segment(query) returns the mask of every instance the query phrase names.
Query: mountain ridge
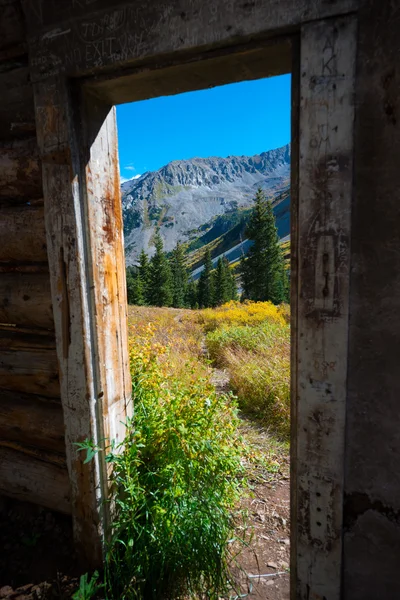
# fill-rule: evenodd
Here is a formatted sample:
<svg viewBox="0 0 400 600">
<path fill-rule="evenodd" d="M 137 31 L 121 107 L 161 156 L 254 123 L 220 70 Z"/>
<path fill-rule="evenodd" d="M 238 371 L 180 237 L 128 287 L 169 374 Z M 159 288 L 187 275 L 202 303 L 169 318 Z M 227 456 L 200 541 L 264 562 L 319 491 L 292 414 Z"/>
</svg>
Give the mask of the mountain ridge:
<svg viewBox="0 0 400 600">
<path fill-rule="evenodd" d="M 121 188 L 124 222 L 126 261 L 128 265 L 135 263 L 142 248 L 152 255 L 151 243 L 155 230 L 159 228 L 166 250 L 171 251 L 177 241 L 190 243 L 212 227 L 213 220 L 220 215 L 242 211 L 251 206 L 257 188 L 262 187 L 269 197 L 273 198 L 289 188 L 290 168 L 290 144 L 252 156 L 240 156 L 197 158 L 172 161 L 156 171 L 149 171 L 137 178 L 122 183 Z"/>
</svg>

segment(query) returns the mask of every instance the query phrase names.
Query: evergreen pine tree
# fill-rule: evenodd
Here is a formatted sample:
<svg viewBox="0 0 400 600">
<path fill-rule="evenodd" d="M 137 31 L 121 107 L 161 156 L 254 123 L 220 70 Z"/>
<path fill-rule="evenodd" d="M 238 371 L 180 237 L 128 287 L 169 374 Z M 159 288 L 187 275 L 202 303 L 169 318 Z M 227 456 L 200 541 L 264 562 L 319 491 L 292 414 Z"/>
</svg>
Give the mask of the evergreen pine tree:
<svg viewBox="0 0 400 600">
<path fill-rule="evenodd" d="M 219 258 L 216 269 L 214 272 L 214 305 L 217 306 L 225 303 L 232 299 L 232 283 L 228 260 L 225 258 Z"/>
<path fill-rule="evenodd" d="M 190 280 L 187 286 L 186 290 L 185 301 L 185 305 L 191 308 L 192 309 L 196 309 L 199 307 L 198 298 L 198 286 L 194 280 Z"/>
<path fill-rule="evenodd" d="M 263 191 L 258 189 L 255 199 L 255 204 L 246 231 L 247 237 L 254 242 L 248 252 L 247 259 L 241 260 L 241 269 L 243 293 L 244 298 L 248 298 L 255 301 L 262 301 L 269 300 L 275 303 L 280 303 L 283 299 L 282 256 L 271 202 L 266 199 Z"/>
<path fill-rule="evenodd" d="M 143 302 L 145 304 L 150 304 L 149 292 L 150 274 L 150 270 L 149 259 L 143 248 L 139 257 L 139 262 L 138 271 L 142 286 Z"/>
<path fill-rule="evenodd" d="M 188 274 L 185 261 L 184 251 L 182 245 L 178 242 L 172 253 L 171 261 L 170 262 L 172 278 L 172 290 L 173 294 L 172 307 L 181 308 L 185 306 L 186 295 L 186 291 L 188 283 Z"/>
<path fill-rule="evenodd" d="M 127 289 L 127 296 L 128 304 L 139 305 L 139 306 L 144 304 L 144 299 L 142 282 L 138 270 L 132 267 L 128 267 L 126 271 Z"/>
<path fill-rule="evenodd" d="M 148 296 L 151 305 L 158 306 L 171 306 L 173 297 L 172 290 L 171 273 L 168 260 L 163 250 L 163 243 L 158 230 L 155 235 L 154 243 L 155 247 L 155 253 L 151 259 L 149 269 L 149 279 Z"/>
<path fill-rule="evenodd" d="M 204 256 L 204 267 L 199 279 L 198 290 L 198 301 L 199 307 L 203 308 L 212 307 L 214 300 L 214 278 L 212 274 L 213 267 L 210 250 L 206 249 Z"/>
<path fill-rule="evenodd" d="M 235 273 L 233 269 L 229 268 L 229 264 L 228 267 L 228 277 L 230 293 L 230 300 L 235 300 L 235 302 L 238 298 L 238 291 L 236 281 Z"/>
</svg>

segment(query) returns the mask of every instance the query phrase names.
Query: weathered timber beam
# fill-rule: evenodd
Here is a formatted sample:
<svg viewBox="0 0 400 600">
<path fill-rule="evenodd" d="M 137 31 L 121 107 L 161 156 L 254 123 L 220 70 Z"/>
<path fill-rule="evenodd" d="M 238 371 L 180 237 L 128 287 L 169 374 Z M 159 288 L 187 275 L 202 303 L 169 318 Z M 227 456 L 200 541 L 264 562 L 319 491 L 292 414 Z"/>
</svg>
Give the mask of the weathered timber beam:
<svg viewBox="0 0 400 600">
<path fill-rule="evenodd" d="M 43 203 L 39 201 L 37 203 L 33 202 L 29 204 L 21 204 L 14 206 L 6 206 L 0 207 L 0 264 L 7 261 L 18 262 L 26 261 L 26 263 L 37 262 L 42 262 L 47 263 L 47 252 L 44 213 Z"/>
<path fill-rule="evenodd" d="M 76 443 L 88 438 L 98 445 L 104 445 L 106 439 L 122 443 L 125 432 L 124 424 L 130 403 L 130 382 L 127 349 L 126 286 L 124 271 L 123 236 L 115 114 L 108 105 L 100 109 L 92 102 L 89 116 L 90 140 L 83 136 L 82 128 L 77 121 L 79 102 L 75 97 L 72 105 L 71 92 L 65 80 L 56 78 L 35 86 L 37 133 L 43 168 L 43 187 L 48 255 L 64 420 L 67 463 L 70 479 L 75 539 L 83 561 L 94 567 L 101 563 L 104 538 L 109 524 L 109 490 L 104 452 L 97 454 L 93 461 L 84 464 L 84 454 L 77 451 Z"/>
<path fill-rule="evenodd" d="M 104 72 L 111 69 L 128 67 L 135 63 L 155 61 L 178 52 L 187 53 L 232 45 L 241 41 L 285 33 L 306 22 L 348 12 L 357 9 L 358 0 L 337 0 L 333 2 L 317 2 L 313 0 L 257 0 L 250 2 L 231 0 L 223 2 L 206 2 L 202 0 L 193 0 L 189 3 L 173 2 L 166 3 L 153 0 L 143 0 L 127 3 L 123 0 L 119 0 L 111 5 L 103 0 L 94 6 L 75 3 L 54 4 L 52 0 L 39 0 L 33 3 L 28 0 L 22 1 L 29 30 L 29 40 L 33 80 L 38 80 L 61 73 L 76 75 Z"/>
<path fill-rule="evenodd" d="M 295 435 L 293 453 L 294 467 L 292 512 L 293 576 L 292 597 L 301 600 L 319 598 L 342 599 L 343 492 L 345 461 L 345 423 L 347 392 L 351 215 L 353 187 L 353 132 L 357 21 L 353 15 L 304 25 L 301 31 L 299 129 L 300 133 L 299 152 L 298 230 L 296 254 L 297 328 L 292 339 L 295 349 L 295 360 L 292 364 L 296 408 L 293 414 Z"/>
<path fill-rule="evenodd" d="M 43 197 L 42 187 L 41 168 L 38 153 L 37 143 L 35 138 L 30 138 L 25 140 L 20 140 L 13 142 L 0 142 L 0 199 L 19 199 L 24 198 L 28 200 Z"/>
<path fill-rule="evenodd" d="M 62 409 L 60 400 L 52 400 L 30 394 L 26 394 L 0 390 L 0 439 L 4 441 L 18 442 L 35 448 L 53 451 L 65 455 L 64 425 Z"/>
<path fill-rule="evenodd" d="M 24 326 L 41 327 L 47 329 L 54 329 L 54 323 L 50 287 L 49 273 L 31 274 L 13 273 L 11 274 L 2 274 L 0 278 L 0 322 Z"/>
<path fill-rule="evenodd" d="M 20 500 L 38 504 L 56 511 L 71 514 L 70 488 L 67 469 L 10 448 L 0 446 L 0 494 Z"/>
<path fill-rule="evenodd" d="M 57 358 L 54 341 L 50 336 L 45 336 L 22 333 L 10 330 L 0 332 L 0 389 L 12 390 L 18 392 L 32 393 L 55 398 L 60 398 L 60 390 Z"/>
</svg>

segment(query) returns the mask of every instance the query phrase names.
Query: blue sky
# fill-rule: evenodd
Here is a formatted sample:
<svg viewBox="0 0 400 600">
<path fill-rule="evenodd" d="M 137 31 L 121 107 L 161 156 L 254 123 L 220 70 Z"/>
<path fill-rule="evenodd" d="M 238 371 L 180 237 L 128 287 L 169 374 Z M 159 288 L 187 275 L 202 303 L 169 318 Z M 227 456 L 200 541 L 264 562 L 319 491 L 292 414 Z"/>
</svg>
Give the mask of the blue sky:
<svg viewBox="0 0 400 600">
<path fill-rule="evenodd" d="M 252 155 L 284 145 L 290 141 L 290 74 L 278 77 L 221 86 L 215 88 L 121 105 L 117 107 L 120 169 L 122 180 L 155 170 L 174 160 L 198 157 L 240 155 Z"/>
</svg>

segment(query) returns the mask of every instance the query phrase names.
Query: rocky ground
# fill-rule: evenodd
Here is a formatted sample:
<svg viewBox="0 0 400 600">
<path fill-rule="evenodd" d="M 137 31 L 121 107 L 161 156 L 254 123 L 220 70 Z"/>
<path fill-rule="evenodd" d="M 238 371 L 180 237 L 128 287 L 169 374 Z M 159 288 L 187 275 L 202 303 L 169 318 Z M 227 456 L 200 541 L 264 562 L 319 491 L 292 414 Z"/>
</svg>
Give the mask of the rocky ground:
<svg viewBox="0 0 400 600">
<path fill-rule="evenodd" d="M 244 496 L 242 500 L 242 507 L 248 511 L 248 526 L 251 537 L 249 546 L 242 551 L 239 559 L 241 570 L 237 572 L 240 585 L 237 595 L 247 593 L 249 598 L 268 600 L 290 600 L 289 586 L 290 542 L 290 484 L 288 475 L 281 472 L 272 478 L 262 477 L 252 482 L 252 491 L 250 496 Z M 262 442 L 262 432 L 259 438 Z"/>
</svg>

